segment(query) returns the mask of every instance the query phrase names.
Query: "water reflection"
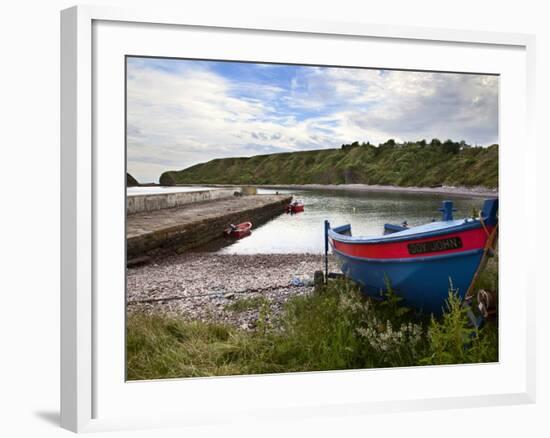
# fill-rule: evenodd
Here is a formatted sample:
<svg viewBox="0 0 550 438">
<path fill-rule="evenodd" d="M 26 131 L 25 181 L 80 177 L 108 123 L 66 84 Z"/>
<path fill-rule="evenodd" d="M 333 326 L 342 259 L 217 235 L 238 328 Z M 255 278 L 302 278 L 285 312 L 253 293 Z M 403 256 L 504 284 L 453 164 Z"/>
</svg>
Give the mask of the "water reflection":
<svg viewBox="0 0 550 438">
<path fill-rule="evenodd" d="M 455 218 L 470 217 L 473 208 L 480 209 L 484 199 L 459 197 L 437 194 L 396 193 L 318 190 L 279 190 L 279 193 L 291 193 L 305 202 L 305 212 L 296 214 L 283 214 L 262 225 L 254 227 L 250 236 L 236 241 L 221 239 L 201 249 L 229 254 L 286 253 L 320 253 L 324 252 L 323 223 L 327 218 L 333 226 L 351 223 L 354 235 L 382 235 L 384 223 L 399 224 L 405 220 L 411 226 L 419 225 L 440 217 L 439 209 L 443 200 L 452 199 L 456 209 Z M 275 193 L 275 190 L 261 189 L 258 193 Z"/>
</svg>

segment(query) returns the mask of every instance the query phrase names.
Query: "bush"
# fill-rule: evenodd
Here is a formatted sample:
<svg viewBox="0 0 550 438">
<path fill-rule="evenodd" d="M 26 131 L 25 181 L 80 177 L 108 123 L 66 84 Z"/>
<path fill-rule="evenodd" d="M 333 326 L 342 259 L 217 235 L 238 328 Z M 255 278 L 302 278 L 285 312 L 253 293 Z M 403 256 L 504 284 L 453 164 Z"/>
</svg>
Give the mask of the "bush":
<svg viewBox="0 0 550 438">
<path fill-rule="evenodd" d="M 484 329 L 479 329 L 472 325 L 467 315 L 467 308 L 463 304 L 458 295 L 451 286 L 446 304 L 447 308 L 442 317 L 439 321 L 432 317 L 428 332 L 428 338 L 430 355 L 422 359 L 419 363 L 432 365 L 447 364 L 493 362 L 498 361 L 498 339 L 494 339 L 491 327 Z"/>
</svg>

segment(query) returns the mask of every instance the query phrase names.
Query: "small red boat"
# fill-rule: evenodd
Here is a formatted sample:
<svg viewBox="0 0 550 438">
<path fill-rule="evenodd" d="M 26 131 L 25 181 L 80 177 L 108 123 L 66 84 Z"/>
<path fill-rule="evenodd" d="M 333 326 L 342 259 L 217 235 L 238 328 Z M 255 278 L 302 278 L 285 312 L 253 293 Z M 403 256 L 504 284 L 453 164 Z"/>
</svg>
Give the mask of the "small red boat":
<svg viewBox="0 0 550 438">
<path fill-rule="evenodd" d="M 246 222 L 236 225 L 231 224 L 228 228 L 224 230 L 224 235 L 235 238 L 241 238 L 246 236 L 251 233 L 252 223 L 250 222 Z"/>
<path fill-rule="evenodd" d="M 286 207 L 286 212 L 289 213 L 294 213 L 303 212 L 304 210 L 304 205 L 303 201 L 299 200 L 295 200 Z"/>
</svg>

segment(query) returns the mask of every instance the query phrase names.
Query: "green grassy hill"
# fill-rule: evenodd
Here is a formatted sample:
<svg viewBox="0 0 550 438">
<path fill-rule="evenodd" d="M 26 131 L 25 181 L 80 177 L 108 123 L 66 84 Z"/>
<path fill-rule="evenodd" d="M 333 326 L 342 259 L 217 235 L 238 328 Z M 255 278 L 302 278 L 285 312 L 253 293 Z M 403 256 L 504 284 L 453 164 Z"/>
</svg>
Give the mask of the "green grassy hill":
<svg viewBox="0 0 550 438">
<path fill-rule="evenodd" d="M 423 141 L 413 143 L 397 144 L 392 140 L 378 146 L 355 143 L 335 149 L 282 153 L 249 157 L 216 159 L 178 171 L 165 172 L 160 178 L 173 180 L 178 184 L 346 184 L 358 183 L 403 186 L 429 186 L 440 185 L 498 187 L 498 144 L 486 148 L 469 146 L 463 142 L 458 143 L 448 140 L 442 143 L 435 138 L 430 144 Z"/>
</svg>

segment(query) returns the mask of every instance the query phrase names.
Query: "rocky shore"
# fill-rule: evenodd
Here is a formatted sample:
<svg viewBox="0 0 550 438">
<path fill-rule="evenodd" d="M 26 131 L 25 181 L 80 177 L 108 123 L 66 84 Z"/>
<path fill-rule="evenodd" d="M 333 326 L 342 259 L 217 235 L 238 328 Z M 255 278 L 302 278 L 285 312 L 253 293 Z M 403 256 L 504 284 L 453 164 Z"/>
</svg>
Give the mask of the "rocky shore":
<svg viewBox="0 0 550 438">
<path fill-rule="evenodd" d="M 186 253 L 180 255 L 155 259 L 149 264 L 127 269 L 127 312 L 157 313 L 175 315 L 190 321 L 203 321 L 225 323 L 244 329 L 254 329 L 261 311 L 273 318 L 280 314 L 286 301 L 292 296 L 313 293 L 313 275 L 316 270 L 324 270 L 324 255 L 310 254 L 273 254 L 239 255 L 204 253 Z M 329 266 L 330 271 L 338 271 L 335 261 L 330 255 Z"/>
</svg>

